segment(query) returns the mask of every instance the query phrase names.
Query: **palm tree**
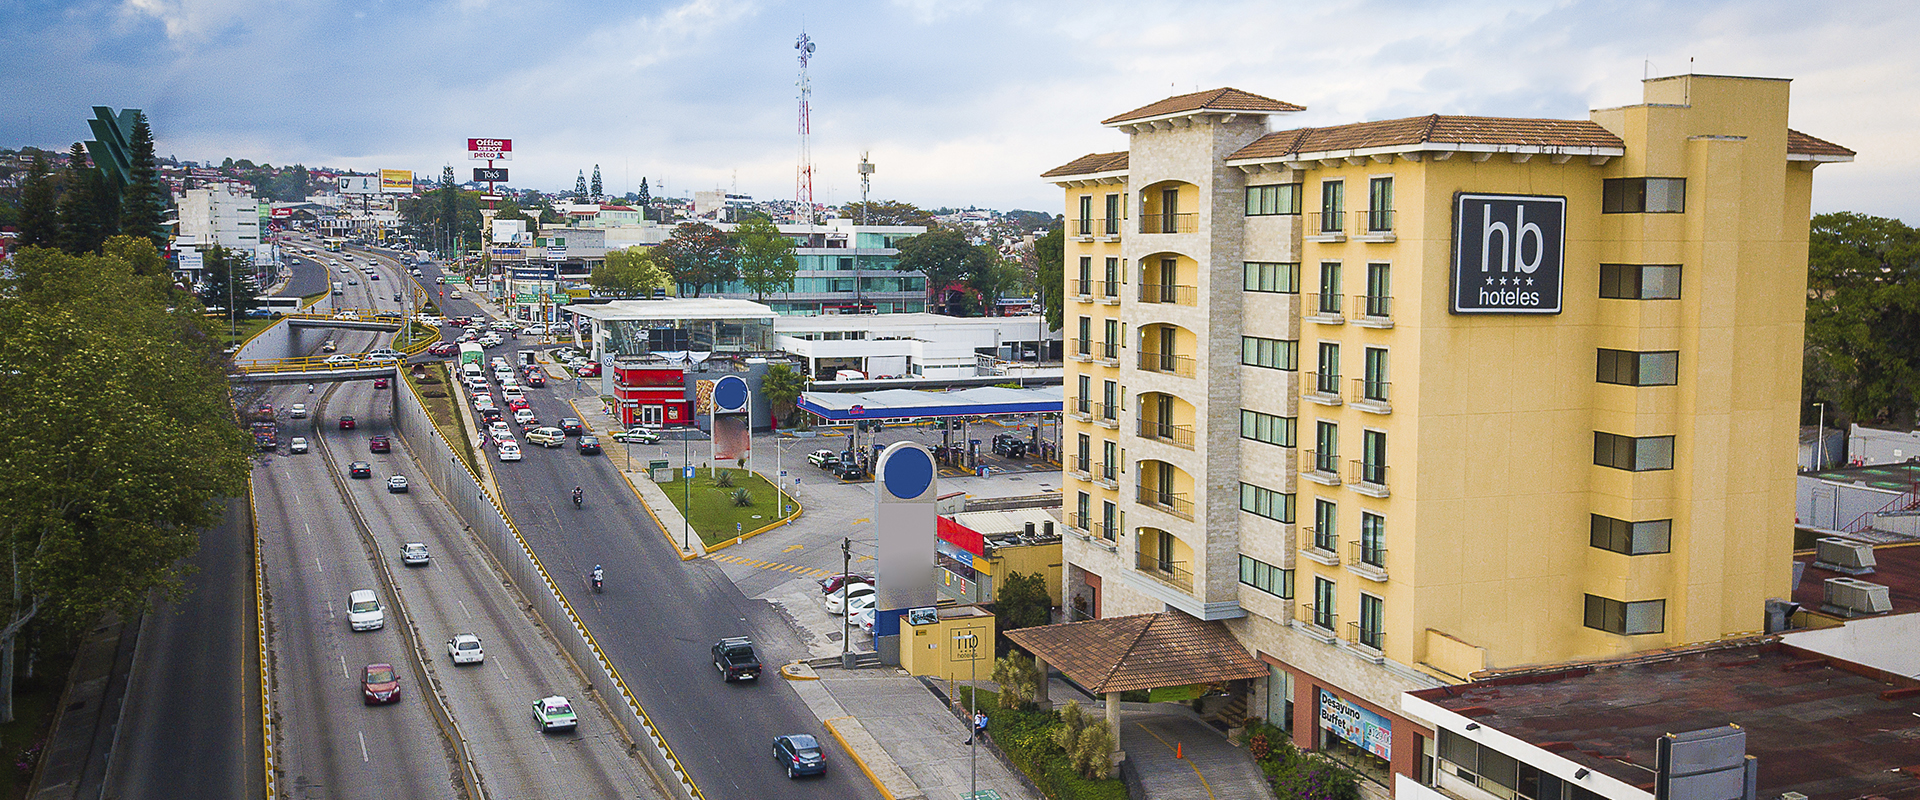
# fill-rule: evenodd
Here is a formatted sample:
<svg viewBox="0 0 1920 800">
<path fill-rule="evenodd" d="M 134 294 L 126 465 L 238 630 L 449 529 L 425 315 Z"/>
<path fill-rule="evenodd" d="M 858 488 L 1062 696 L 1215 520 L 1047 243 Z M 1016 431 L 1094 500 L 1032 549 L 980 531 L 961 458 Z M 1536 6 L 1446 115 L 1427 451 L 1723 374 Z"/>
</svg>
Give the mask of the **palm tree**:
<svg viewBox="0 0 1920 800">
<path fill-rule="evenodd" d="M 770 367 L 763 375 L 761 381 L 761 392 L 770 405 L 776 419 L 789 426 L 793 425 L 797 416 L 798 404 L 802 393 L 810 382 L 806 376 L 785 364 L 777 364 Z"/>
</svg>

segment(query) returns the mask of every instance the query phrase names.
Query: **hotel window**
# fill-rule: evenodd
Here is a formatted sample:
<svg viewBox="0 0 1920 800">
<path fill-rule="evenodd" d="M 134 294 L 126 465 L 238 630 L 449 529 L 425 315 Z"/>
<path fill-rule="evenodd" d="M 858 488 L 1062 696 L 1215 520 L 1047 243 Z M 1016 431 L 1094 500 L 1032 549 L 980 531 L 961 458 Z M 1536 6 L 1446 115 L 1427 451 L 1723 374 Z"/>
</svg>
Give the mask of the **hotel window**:
<svg viewBox="0 0 1920 800">
<path fill-rule="evenodd" d="M 1603 213 L 1684 213 L 1685 199 L 1685 178 L 1655 178 L 1649 177 L 1606 179 L 1603 184 Z"/>
<path fill-rule="evenodd" d="M 1383 598 L 1363 593 L 1360 596 L 1360 617 L 1358 621 L 1357 644 L 1376 650 L 1382 650 L 1384 642 Z"/>
<path fill-rule="evenodd" d="M 1673 469 L 1674 436 L 1631 437 L 1608 433 L 1594 432 L 1594 461 L 1596 465 L 1631 471 L 1655 471 Z"/>
<path fill-rule="evenodd" d="M 1325 578 L 1315 577 L 1314 603 L 1312 607 L 1314 625 L 1323 629 L 1332 630 L 1336 616 L 1336 595 L 1337 587 L 1334 582 Z"/>
<path fill-rule="evenodd" d="M 1394 221 L 1393 184 L 1393 177 L 1376 177 L 1369 180 L 1369 197 L 1367 230 L 1376 232 L 1393 230 Z"/>
<path fill-rule="evenodd" d="M 1246 190 L 1246 216 L 1281 215 L 1297 215 L 1301 213 L 1300 202 L 1301 183 L 1249 186 Z"/>
<path fill-rule="evenodd" d="M 1590 543 L 1592 547 L 1627 555 L 1661 554 L 1671 552 L 1671 519 L 1639 521 L 1629 521 L 1593 514 L 1591 518 Z"/>
<path fill-rule="evenodd" d="M 1313 452 L 1313 471 L 1335 473 L 1339 472 L 1338 461 L 1338 427 L 1336 423 L 1327 421 L 1318 421 L 1316 425 L 1316 448 Z"/>
<path fill-rule="evenodd" d="M 1631 351 L 1599 349 L 1597 357 L 1597 382 L 1633 386 L 1658 386 L 1675 385 L 1677 381 L 1677 351 Z"/>
<path fill-rule="evenodd" d="M 1078 392 L 1076 398 L 1076 411 L 1082 414 L 1091 414 L 1090 405 L 1092 401 L 1091 388 L 1091 375 L 1081 374 L 1077 376 Z"/>
<path fill-rule="evenodd" d="M 1092 321 L 1090 317 L 1083 316 L 1078 318 L 1079 335 L 1077 345 L 1077 352 L 1081 355 L 1091 355 L 1091 341 Z"/>
<path fill-rule="evenodd" d="M 1074 518 L 1070 521 L 1073 527 L 1085 531 L 1089 529 L 1090 523 L 1091 496 L 1085 492 L 1077 492 L 1076 512 Z"/>
<path fill-rule="evenodd" d="M 1290 524 L 1294 522 L 1295 495 L 1291 493 L 1284 493 L 1251 484 L 1241 483 L 1240 488 L 1241 499 L 1240 504 L 1243 511 L 1285 523 Z"/>
<path fill-rule="evenodd" d="M 1279 416 L 1243 409 L 1241 413 L 1241 437 L 1281 447 L 1296 447 L 1296 418 Z"/>
<path fill-rule="evenodd" d="M 1313 548 L 1330 552 L 1337 552 L 1339 541 L 1337 527 L 1337 505 L 1331 501 L 1315 498 L 1315 524 L 1313 532 Z"/>
<path fill-rule="evenodd" d="M 1090 462 L 1091 440 L 1088 434 L 1083 433 L 1077 435 L 1077 442 L 1075 468 L 1080 471 L 1091 473 L 1092 469 Z"/>
<path fill-rule="evenodd" d="M 1119 358 L 1118 350 L 1122 340 L 1120 321 L 1116 319 L 1105 319 L 1104 324 L 1105 339 L 1102 343 L 1102 357 L 1111 360 Z"/>
<path fill-rule="evenodd" d="M 1386 432 L 1374 430 L 1363 430 L 1362 457 L 1360 465 L 1360 482 L 1378 485 L 1387 485 Z"/>
<path fill-rule="evenodd" d="M 1340 347 L 1339 343 L 1323 342 L 1318 345 L 1318 359 L 1316 373 L 1316 390 L 1321 393 L 1337 395 L 1340 391 L 1339 383 L 1340 377 Z"/>
<path fill-rule="evenodd" d="M 1321 216 L 1320 231 L 1325 232 L 1340 232 L 1344 230 L 1342 223 L 1344 212 L 1344 182 L 1337 180 L 1322 181 Z"/>
<path fill-rule="evenodd" d="M 1106 297 L 1117 297 L 1119 293 L 1120 280 L 1120 259 L 1116 257 L 1107 257 L 1104 262 L 1105 270 L 1105 284 L 1101 294 Z"/>
<path fill-rule="evenodd" d="M 1261 591 L 1283 599 L 1294 599 L 1294 570 L 1274 566 L 1245 555 L 1240 555 L 1240 582 Z"/>
<path fill-rule="evenodd" d="M 1298 342 L 1293 340 L 1283 340 L 1246 336 L 1242 336 L 1242 361 L 1244 365 L 1291 371 L 1298 370 Z"/>
<path fill-rule="evenodd" d="M 1243 290 L 1250 292 L 1263 292 L 1289 294 L 1299 294 L 1300 266 L 1297 262 L 1245 262 L 1243 266 Z"/>
<path fill-rule="evenodd" d="M 1119 528 L 1122 524 L 1123 516 L 1114 503 L 1110 501 L 1102 501 L 1102 538 L 1111 541 L 1115 539 Z"/>
<path fill-rule="evenodd" d="M 1120 468 L 1120 457 L 1117 443 L 1106 439 L 1103 443 L 1103 462 L 1101 468 L 1101 476 L 1108 481 L 1118 480 L 1116 476 Z"/>
<path fill-rule="evenodd" d="M 1681 265 L 1601 264 L 1599 297 L 1606 299 L 1652 300 L 1669 299 L 1679 299 L 1681 289 Z"/>
<path fill-rule="evenodd" d="M 1385 263 L 1368 263 L 1367 268 L 1367 278 L 1364 315 L 1370 317 L 1391 317 L 1390 265 Z"/>
<path fill-rule="evenodd" d="M 1361 512 L 1361 546 L 1360 559 L 1363 563 L 1377 567 L 1384 567 L 1385 539 L 1385 524 L 1384 517 L 1370 512 Z"/>
<path fill-rule="evenodd" d="M 1370 401 L 1385 402 L 1389 399 L 1388 390 L 1389 385 L 1387 363 L 1388 353 L 1386 349 L 1369 347 L 1364 350 L 1364 375 L 1362 381 L 1362 397 Z"/>
<path fill-rule="evenodd" d="M 1092 256 L 1080 256 L 1078 267 L 1078 277 L 1077 294 L 1092 294 Z"/>
<path fill-rule="evenodd" d="M 1093 200 L 1092 195 L 1080 195 L 1079 200 L 1078 233 L 1083 236 L 1092 234 L 1093 228 L 1092 218 Z"/>
<path fill-rule="evenodd" d="M 1106 194 L 1105 199 L 1105 209 L 1106 217 L 1104 221 L 1103 231 L 1107 235 L 1117 235 L 1120 231 L 1121 203 L 1121 194 Z"/>
<path fill-rule="evenodd" d="M 1317 312 L 1329 314 L 1340 314 L 1342 309 L 1341 298 L 1341 262 L 1323 262 L 1320 266 L 1319 296 L 1317 303 Z"/>
<path fill-rule="evenodd" d="M 1119 410 L 1119 386 L 1116 381 L 1108 380 L 1103 383 L 1103 408 L 1101 414 L 1102 419 L 1117 419 L 1117 414 Z"/>
<path fill-rule="evenodd" d="M 1664 600 L 1653 600 L 1625 602 L 1588 594 L 1585 597 L 1584 625 L 1588 627 L 1623 635 L 1636 635 L 1660 633 L 1664 631 Z"/>
</svg>

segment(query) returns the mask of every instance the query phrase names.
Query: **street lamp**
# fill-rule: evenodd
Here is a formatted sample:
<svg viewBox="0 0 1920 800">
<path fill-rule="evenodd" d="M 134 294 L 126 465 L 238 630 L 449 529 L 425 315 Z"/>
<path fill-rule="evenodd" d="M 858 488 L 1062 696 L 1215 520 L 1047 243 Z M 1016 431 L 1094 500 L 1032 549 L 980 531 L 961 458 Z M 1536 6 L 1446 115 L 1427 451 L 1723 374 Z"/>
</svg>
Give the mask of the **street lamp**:
<svg viewBox="0 0 1920 800">
<path fill-rule="evenodd" d="M 1825 468 L 1824 461 L 1824 422 L 1825 402 L 1818 402 L 1819 412 L 1818 428 L 1816 438 L 1816 457 L 1813 466 L 1813 470 L 1817 471 Z"/>
<path fill-rule="evenodd" d="M 690 459 L 690 449 L 687 438 L 683 431 L 682 439 L 683 445 L 683 489 L 683 549 L 691 553 L 690 538 L 690 523 L 687 518 L 691 515 L 690 497 L 690 487 L 693 471 Z"/>
<path fill-rule="evenodd" d="M 969 798 L 977 798 L 977 757 L 979 744 L 976 740 L 980 733 L 975 724 L 977 716 L 977 685 L 978 647 L 977 635 L 969 632 L 955 634 L 955 645 L 957 649 L 964 640 L 968 646 L 970 669 L 970 678 L 968 690 L 968 712 L 966 722 L 969 734 L 968 742 L 970 746 L 970 785 Z"/>
</svg>

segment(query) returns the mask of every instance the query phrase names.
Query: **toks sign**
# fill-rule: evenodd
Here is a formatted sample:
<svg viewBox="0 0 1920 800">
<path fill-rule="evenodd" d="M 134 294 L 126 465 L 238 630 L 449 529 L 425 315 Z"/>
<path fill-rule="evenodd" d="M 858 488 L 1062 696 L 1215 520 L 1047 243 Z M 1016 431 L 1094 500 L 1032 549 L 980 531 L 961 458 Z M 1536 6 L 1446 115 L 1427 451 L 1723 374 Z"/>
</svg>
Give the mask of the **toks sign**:
<svg viewBox="0 0 1920 800">
<path fill-rule="evenodd" d="M 1561 309 L 1565 253 L 1565 197 L 1462 193 L 1455 196 L 1451 312 L 1456 313 L 1494 313 L 1559 314 Z"/>
</svg>

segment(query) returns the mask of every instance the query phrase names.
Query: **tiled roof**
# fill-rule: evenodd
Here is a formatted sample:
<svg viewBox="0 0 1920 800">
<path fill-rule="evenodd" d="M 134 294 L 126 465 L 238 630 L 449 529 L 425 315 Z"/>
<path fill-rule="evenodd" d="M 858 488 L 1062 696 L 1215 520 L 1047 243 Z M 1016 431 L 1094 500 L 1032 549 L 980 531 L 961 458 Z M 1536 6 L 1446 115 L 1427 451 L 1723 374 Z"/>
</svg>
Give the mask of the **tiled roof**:
<svg viewBox="0 0 1920 800">
<path fill-rule="evenodd" d="M 1790 154 L 1818 156 L 1834 156 L 1851 158 L 1857 154 L 1850 149 L 1789 128 L 1788 133 L 1787 149 Z"/>
<path fill-rule="evenodd" d="M 1205 110 L 1235 112 L 1276 113 L 1305 110 L 1303 106 L 1260 96 L 1231 88 L 1220 88 L 1212 90 L 1171 97 L 1104 120 L 1100 124 L 1107 125 L 1185 112 Z"/>
<path fill-rule="evenodd" d="M 1085 155 L 1066 164 L 1049 170 L 1040 175 L 1044 178 L 1065 177 L 1123 170 L 1128 167 L 1129 155 L 1126 151 L 1109 153 L 1100 153 Z"/>
<path fill-rule="evenodd" d="M 1008 631 L 1007 638 L 1058 668 L 1086 690 L 1095 694 L 1263 677 L 1269 673 L 1267 666 L 1246 651 L 1220 621 L 1202 621 L 1178 612 L 1165 612 L 1042 626 Z"/>
<path fill-rule="evenodd" d="M 1299 154 L 1435 143 L 1474 145 L 1576 148 L 1624 148 L 1624 142 L 1601 126 L 1591 121 L 1435 115 L 1316 128 L 1301 128 L 1268 134 L 1229 155 L 1227 159 L 1274 158 Z"/>
</svg>

